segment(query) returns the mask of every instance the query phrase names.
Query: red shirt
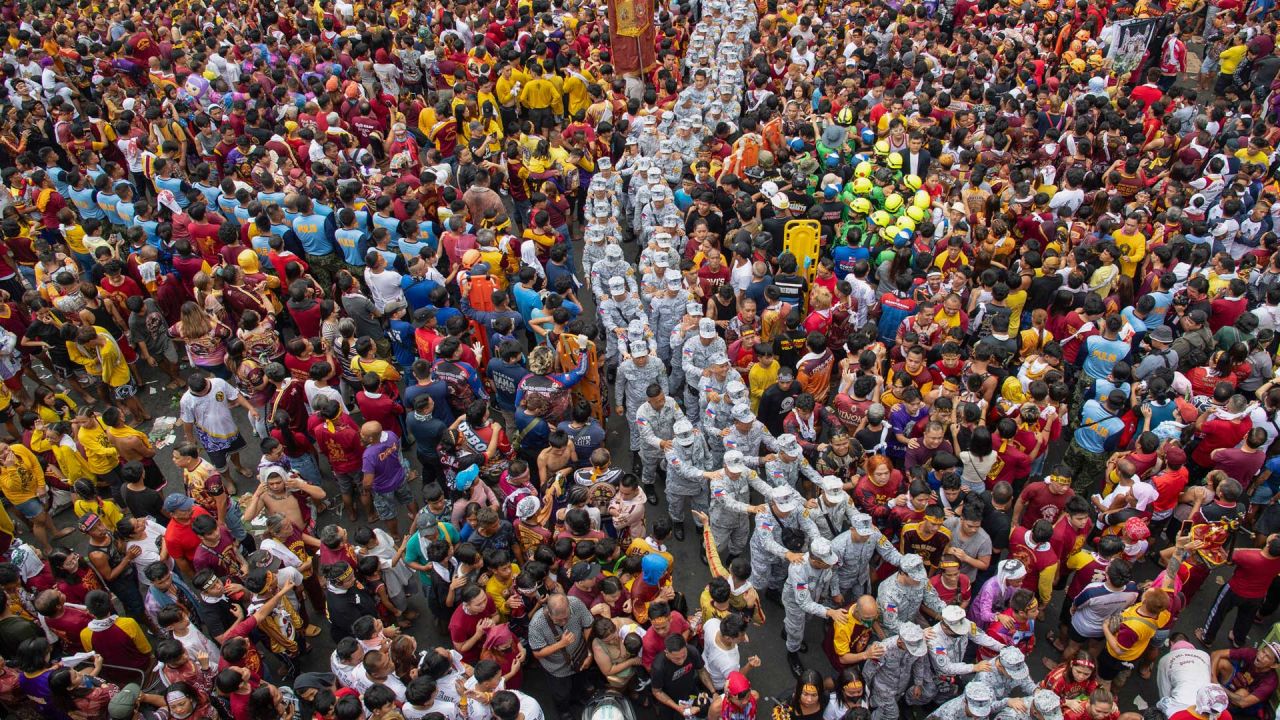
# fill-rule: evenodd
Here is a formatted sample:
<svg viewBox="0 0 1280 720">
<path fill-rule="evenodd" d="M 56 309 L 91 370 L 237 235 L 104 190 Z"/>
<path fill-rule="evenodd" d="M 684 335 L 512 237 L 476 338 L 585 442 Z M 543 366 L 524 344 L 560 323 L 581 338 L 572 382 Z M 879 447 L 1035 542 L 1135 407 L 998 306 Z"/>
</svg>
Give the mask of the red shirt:
<svg viewBox="0 0 1280 720">
<path fill-rule="evenodd" d="M 641 656 L 642 664 L 646 670 L 651 670 L 654 661 L 664 650 L 666 637 L 673 634 L 680 635 L 686 632 L 690 627 L 687 621 L 681 613 L 673 610 L 669 617 L 669 625 L 667 633 L 660 635 L 655 631 L 651 630 L 645 634 L 642 644 L 642 652 Z"/>
<path fill-rule="evenodd" d="M 461 604 L 455 609 L 449 622 L 449 632 L 450 638 L 456 648 L 464 644 L 475 635 L 479 623 L 487 617 L 496 616 L 496 608 L 491 597 L 486 599 L 486 604 L 483 612 L 476 615 L 469 615 Z M 479 660 L 483 642 L 478 641 L 472 645 L 470 649 L 462 651 L 463 661 L 469 664 L 473 664 Z"/>
<path fill-rule="evenodd" d="M 398 436 L 403 436 L 400 419 L 404 412 L 404 407 L 386 393 L 380 393 L 376 397 L 372 397 L 363 390 L 356 394 L 356 402 L 366 422 L 373 421 L 379 422 L 385 430 L 393 432 Z"/>
<path fill-rule="evenodd" d="M 56 618 L 44 618 L 45 623 L 50 630 L 62 640 L 64 647 L 72 649 L 77 652 L 85 651 L 81 638 L 81 632 L 93 618 L 87 611 L 80 607 L 68 604 L 64 606 L 64 612 Z"/>
<path fill-rule="evenodd" d="M 1024 528 L 1030 529 L 1038 519 L 1045 519 L 1054 522 L 1074 493 L 1071 489 L 1059 495 L 1052 493 L 1047 486 L 1047 481 L 1030 483 L 1026 486 L 1019 497 L 1023 504 L 1023 512 L 1020 519 L 1020 525 Z"/>
<path fill-rule="evenodd" d="M 329 429 L 329 424 L 319 415 L 312 415 L 308 421 L 308 428 L 317 445 L 325 454 L 334 472 L 359 472 L 362 467 L 363 448 L 358 429 L 348 414 L 341 414 L 333 422 L 333 429 Z"/>
<path fill-rule="evenodd" d="M 1234 593 L 1243 599 L 1260 599 L 1265 596 L 1271 583 L 1280 573 L 1280 558 L 1267 558 L 1261 549 L 1241 548 L 1232 552 L 1231 561 L 1236 568 L 1228 584 Z"/>
<path fill-rule="evenodd" d="M 1157 489 L 1158 498 L 1152 505 L 1152 510 L 1158 512 L 1164 512 L 1172 510 L 1176 505 L 1181 493 L 1189 481 L 1189 471 L 1185 466 L 1176 470 L 1166 470 L 1154 476 L 1151 480 L 1151 484 Z"/>
<path fill-rule="evenodd" d="M 169 554 L 174 557 L 181 558 L 190 563 L 193 562 L 195 552 L 201 541 L 188 524 L 182 524 L 172 519 L 166 528 L 165 539 Z M 210 515 L 203 507 L 195 506 L 192 513 L 192 520 L 202 515 Z"/>
<path fill-rule="evenodd" d="M 1192 453 L 1192 460 L 1201 467 L 1213 467 L 1212 451 L 1216 449 L 1234 447 L 1240 442 L 1252 427 L 1252 420 L 1247 416 L 1234 420 L 1227 420 L 1216 417 L 1204 423 L 1200 431 L 1204 439 L 1195 448 Z"/>
<path fill-rule="evenodd" d="M 699 283 L 703 291 L 705 297 L 710 297 L 720 285 L 727 283 L 730 278 L 730 272 L 728 267 L 722 263 L 718 270 L 712 270 L 708 264 L 704 263 L 698 270 Z"/>
<path fill-rule="evenodd" d="M 942 574 L 937 574 L 930 578 L 930 583 L 933 587 L 944 604 L 951 605 L 961 605 L 968 602 L 971 598 L 971 581 L 967 575 L 962 573 L 956 577 L 958 582 L 955 589 L 947 588 L 942 582 Z"/>
<path fill-rule="evenodd" d="M 1058 556 L 1062 562 L 1066 562 L 1067 558 L 1083 547 L 1084 540 L 1089 531 L 1089 523 L 1082 529 L 1078 530 L 1071 524 L 1067 516 L 1060 513 L 1054 527 L 1054 534 L 1050 541 L 1051 548 Z"/>
<path fill-rule="evenodd" d="M 261 657 L 253 643 L 248 642 L 248 651 L 242 661 L 237 664 L 230 663 L 224 656 L 219 659 L 219 671 L 233 667 L 241 667 L 249 670 L 250 674 L 249 684 L 255 687 L 262 682 L 262 662 Z M 257 628 L 257 621 L 254 616 L 249 615 L 234 625 L 223 635 L 222 644 L 236 637 L 242 637 L 249 639 L 250 634 Z M 239 714 L 234 717 L 244 717 Z"/>
</svg>

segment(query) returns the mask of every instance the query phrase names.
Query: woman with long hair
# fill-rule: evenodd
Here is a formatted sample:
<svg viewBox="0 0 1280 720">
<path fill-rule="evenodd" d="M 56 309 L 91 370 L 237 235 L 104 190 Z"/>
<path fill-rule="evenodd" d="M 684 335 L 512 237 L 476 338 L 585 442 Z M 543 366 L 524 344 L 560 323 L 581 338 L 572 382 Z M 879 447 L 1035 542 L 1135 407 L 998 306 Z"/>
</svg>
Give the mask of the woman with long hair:
<svg viewBox="0 0 1280 720">
<path fill-rule="evenodd" d="M 102 657 L 99 655 L 94 657 L 94 665 L 91 669 L 82 671 L 60 666 L 53 670 L 49 676 L 49 687 L 52 693 L 53 707 L 71 717 L 97 718 L 106 716 L 108 704 L 119 690 L 117 686 L 99 679 L 97 675 L 102 666 Z"/>
<path fill-rule="evenodd" d="M 969 449 L 960 451 L 959 457 L 961 464 L 962 482 L 965 488 L 973 492 L 984 492 L 986 488 L 986 480 L 997 459 L 991 434 L 987 428 L 980 426 L 974 429 L 970 437 Z M 957 430 L 953 423 L 952 428 L 953 433 Z"/>
<path fill-rule="evenodd" d="M 1083 649 L 1051 669 L 1044 679 L 1040 682 L 1039 687 L 1053 691 L 1057 695 L 1066 703 L 1074 701 L 1087 701 L 1089 695 L 1101 685 L 1097 674 L 1095 660 Z"/>
<path fill-rule="evenodd" d="M 225 364 L 226 358 L 226 341 L 231 335 L 230 329 L 213 317 L 194 301 L 187 301 L 182 305 L 180 320 L 169 328 L 170 336 L 184 343 L 189 361 L 195 368 L 205 370 L 224 380 L 231 380 L 232 376 Z"/>
<path fill-rule="evenodd" d="M 834 689 L 831 693 L 822 720 L 845 720 L 849 712 L 856 709 L 868 710 L 868 702 L 863 681 L 858 667 L 850 666 L 844 668 L 834 680 Z"/>
<path fill-rule="evenodd" d="M 74 550 L 57 548 L 47 558 L 57 589 L 65 595 L 67 602 L 82 605 L 90 591 L 104 589 L 101 581 L 92 567 L 84 557 Z"/>
<path fill-rule="evenodd" d="M 271 386 L 265 375 L 264 366 L 255 358 L 248 356 L 245 342 L 237 337 L 227 340 L 226 347 L 225 367 L 232 377 L 238 390 L 257 412 L 254 428 L 259 437 L 265 437 L 267 433 L 266 416 L 266 406 L 270 398 Z"/>
<path fill-rule="evenodd" d="M 773 715 L 774 720 L 822 720 L 831 697 L 823 691 L 824 681 L 819 672 L 812 669 L 806 669 L 797 680 L 793 694 L 788 702 L 775 707 Z"/>
</svg>

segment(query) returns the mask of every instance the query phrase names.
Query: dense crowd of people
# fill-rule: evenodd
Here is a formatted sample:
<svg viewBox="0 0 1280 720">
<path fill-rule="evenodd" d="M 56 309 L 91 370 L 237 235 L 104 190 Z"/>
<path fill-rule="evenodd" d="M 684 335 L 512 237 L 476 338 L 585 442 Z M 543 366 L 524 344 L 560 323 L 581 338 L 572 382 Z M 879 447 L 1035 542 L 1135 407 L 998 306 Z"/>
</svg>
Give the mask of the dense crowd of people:
<svg viewBox="0 0 1280 720">
<path fill-rule="evenodd" d="M 566 1 L 97 3 L 26 1 L 2 3 L 0 157 L 0 517 L 0 715 L 51 719 L 520 720 L 629 717 L 804 720 L 1269 720 L 1279 678 L 1280 634 L 1268 630 L 1280 601 L 1280 382 L 1274 378 L 1280 313 L 1280 65 L 1272 0 L 945 0 L 821 3 L 755 0 L 599 5 Z M 747 636 L 780 631 L 786 654 L 757 652 Z M 759 668 L 785 662 L 796 683 L 782 694 Z M 1122 687 L 1155 677 L 1156 703 L 1140 704 Z M 700 585 L 674 581 L 677 563 L 699 564 Z"/>
</svg>

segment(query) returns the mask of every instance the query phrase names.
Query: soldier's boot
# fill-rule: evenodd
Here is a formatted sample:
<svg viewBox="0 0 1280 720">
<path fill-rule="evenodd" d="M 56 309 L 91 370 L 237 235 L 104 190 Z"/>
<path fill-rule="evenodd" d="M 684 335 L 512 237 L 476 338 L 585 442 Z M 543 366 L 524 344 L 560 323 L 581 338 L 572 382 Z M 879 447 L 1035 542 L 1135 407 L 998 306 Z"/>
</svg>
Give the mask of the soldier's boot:
<svg viewBox="0 0 1280 720">
<path fill-rule="evenodd" d="M 798 680 L 804 672 L 805 668 L 797 652 L 787 652 L 787 658 L 790 671 L 794 677 Z"/>
<path fill-rule="evenodd" d="M 800 647 L 798 652 L 802 654 L 807 653 L 809 649 L 807 642 L 802 640 Z M 787 633 L 785 627 L 780 634 L 781 639 L 786 640 L 787 638 Z"/>
<path fill-rule="evenodd" d="M 764 593 L 765 598 L 772 601 L 776 604 L 781 605 L 782 603 L 780 590 L 776 589 L 767 588 Z"/>
<path fill-rule="evenodd" d="M 677 522 L 673 523 L 673 531 L 672 533 L 676 540 L 682 542 L 685 540 L 685 524 L 682 520 Z"/>
</svg>

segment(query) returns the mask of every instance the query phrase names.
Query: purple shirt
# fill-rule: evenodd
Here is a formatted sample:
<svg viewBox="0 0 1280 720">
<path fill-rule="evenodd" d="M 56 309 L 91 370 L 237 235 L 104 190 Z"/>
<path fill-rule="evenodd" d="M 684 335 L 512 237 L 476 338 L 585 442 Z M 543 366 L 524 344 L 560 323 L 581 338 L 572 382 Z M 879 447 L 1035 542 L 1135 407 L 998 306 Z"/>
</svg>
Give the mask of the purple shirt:
<svg viewBox="0 0 1280 720">
<path fill-rule="evenodd" d="M 363 454 L 362 473 L 373 474 L 372 491 L 376 493 L 391 493 L 403 484 L 406 476 L 399 449 L 399 438 L 394 432 L 384 431 L 378 441 L 366 447 Z"/>
</svg>

